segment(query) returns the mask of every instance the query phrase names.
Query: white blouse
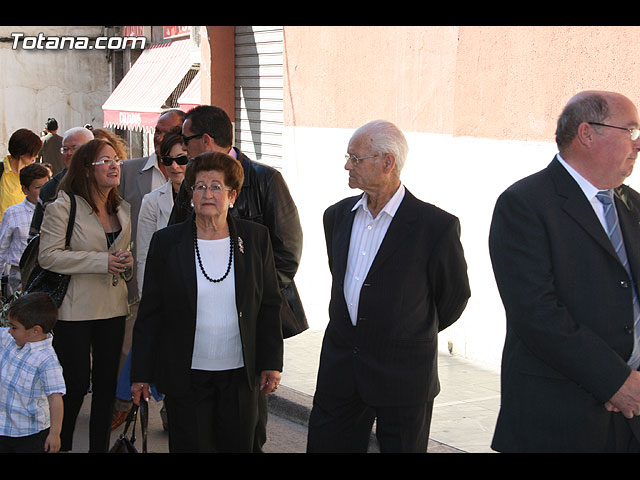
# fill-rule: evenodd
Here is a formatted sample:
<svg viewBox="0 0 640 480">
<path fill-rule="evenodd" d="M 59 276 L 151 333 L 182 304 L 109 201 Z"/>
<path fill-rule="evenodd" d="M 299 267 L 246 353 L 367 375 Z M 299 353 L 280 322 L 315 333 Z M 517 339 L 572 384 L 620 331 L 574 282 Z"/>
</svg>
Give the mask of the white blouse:
<svg viewBox="0 0 640 480">
<path fill-rule="evenodd" d="M 235 279 L 233 262 L 228 276 L 222 281 L 214 283 L 204 278 L 196 257 L 197 288 L 196 328 L 191 368 L 200 370 L 215 371 L 239 368 L 244 366 L 243 355 L 235 296 Z M 210 278 L 217 279 L 223 276 L 226 272 L 229 260 L 229 237 L 217 240 L 198 240 L 198 247 L 204 270 Z"/>
</svg>

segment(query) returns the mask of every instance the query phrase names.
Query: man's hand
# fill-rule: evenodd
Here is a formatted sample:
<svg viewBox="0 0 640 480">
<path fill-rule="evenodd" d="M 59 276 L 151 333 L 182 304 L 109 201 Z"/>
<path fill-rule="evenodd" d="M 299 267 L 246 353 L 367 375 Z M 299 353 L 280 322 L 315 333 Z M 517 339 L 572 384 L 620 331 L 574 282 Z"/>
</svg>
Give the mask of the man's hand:
<svg viewBox="0 0 640 480">
<path fill-rule="evenodd" d="M 626 418 L 630 419 L 634 417 L 640 415 L 640 371 L 632 371 L 627 379 L 617 392 L 613 395 L 609 401 L 605 403 L 605 407 L 608 411 L 617 412 L 621 412 Z"/>
</svg>

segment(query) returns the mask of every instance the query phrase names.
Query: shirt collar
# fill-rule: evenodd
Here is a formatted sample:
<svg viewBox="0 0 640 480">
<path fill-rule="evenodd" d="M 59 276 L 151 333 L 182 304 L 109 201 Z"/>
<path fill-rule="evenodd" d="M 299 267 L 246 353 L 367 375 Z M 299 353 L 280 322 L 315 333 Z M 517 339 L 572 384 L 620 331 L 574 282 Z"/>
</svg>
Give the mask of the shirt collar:
<svg viewBox="0 0 640 480">
<path fill-rule="evenodd" d="M 157 161 L 157 156 L 155 151 L 153 151 L 149 156 L 147 161 L 141 171 L 145 171 L 149 169 L 154 167 L 158 168 Z"/>
<path fill-rule="evenodd" d="M 383 212 L 392 217 L 394 216 L 401 202 L 404 197 L 405 192 L 405 188 L 403 184 L 400 185 L 394 194 L 385 205 L 382 209 L 380 213 L 384 213 Z M 358 207 L 362 207 L 364 211 L 370 214 L 370 212 L 367 205 L 368 201 L 368 195 L 365 191 L 362 196 L 354 206 L 351 211 L 355 211 Z"/>
<path fill-rule="evenodd" d="M 52 346 L 52 341 L 53 337 L 52 333 L 49 332 L 44 340 L 39 341 L 35 342 L 28 342 L 23 345 L 23 347 L 19 347 L 14 343 L 20 351 L 35 351 L 43 349 Z"/>
<path fill-rule="evenodd" d="M 35 204 L 33 204 L 25 197 L 25 198 L 22 202 L 26 209 L 30 210 L 34 210 L 35 208 Z"/>
<path fill-rule="evenodd" d="M 557 158 L 561 164 L 575 180 L 587 198 L 587 199 L 592 200 L 600 190 L 593 185 L 579 173 L 561 157 L 558 152 Z"/>
</svg>

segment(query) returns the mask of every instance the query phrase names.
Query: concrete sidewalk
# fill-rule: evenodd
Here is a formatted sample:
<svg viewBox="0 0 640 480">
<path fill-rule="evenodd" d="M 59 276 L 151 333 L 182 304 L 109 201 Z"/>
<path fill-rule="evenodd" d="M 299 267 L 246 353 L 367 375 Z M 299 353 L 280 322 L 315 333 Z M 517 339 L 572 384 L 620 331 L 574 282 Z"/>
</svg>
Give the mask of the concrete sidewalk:
<svg viewBox="0 0 640 480">
<path fill-rule="evenodd" d="M 487 453 L 492 452 L 490 445 L 499 408 L 500 398 L 499 372 L 478 366 L 463 358 L 440 351 L 438 362 L 441 391 L 435 400 L 430 433 L 429 452 L 454 452 Z M 294 337 L 285 340 L 285 358 L 281 386 L 276 395 L 270 396 L 270 410 L 277 415 L 299 422 L 305 422 L 308 417 L 314 392 L 322 340 L 324 334 L 324 330 L 308 330 Z"/>
<path fill-rule="evenodd" d="M 429 453 L 491 453 L 490 445 L 499 407 L 499 373 L 480 367 L 461 357 L 452 356 L 445 352 L 439 352 L 439 371 L 441 391 L 435 400 L 430 432 Z M 285 341 L 285 359 L 281 385 L 276 394 L 269 395 L 269 409 L 268 440 L 264 451 L 275 453 L 304 453 L 306 449 L 306 427 L 314 393 L 322 340 L 324 330 L 309 330 Z M 168 453 L 168 435 L 162 429 L 159 412 L 162 403 L 150 401 L 148 452 Z M 88 426 L 91 395 L 87 395 L 78 419 L 74 439 L 74 452 L 84 452 L 88 451 Z M 112 432 L 111 443 L 115 441 L 124 429 L 124 425 Z M 373 435 L 369 451 L 373 453 L 379 451 Z M 136 447 L 142 448 L 139 428 Z"/>
</svg>

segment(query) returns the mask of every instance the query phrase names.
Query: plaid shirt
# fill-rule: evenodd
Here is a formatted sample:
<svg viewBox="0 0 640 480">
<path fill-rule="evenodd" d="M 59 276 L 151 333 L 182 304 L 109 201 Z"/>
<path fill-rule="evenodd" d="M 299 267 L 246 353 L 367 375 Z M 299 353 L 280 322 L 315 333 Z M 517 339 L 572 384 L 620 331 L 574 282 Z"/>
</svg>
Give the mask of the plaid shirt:
<svg viewBox="0 0 640 480">
<path fill-rule="evenodd" d="M 50 427 L 50 414 L 47 396 L 56 393 L 66 394 L 66 390 L 61 367 L 52 346 L 52 335 L 48 334 L 45 340 L 38 342 L 29 342 L 19 348 L 7 328 L 0 328 L 0 436 L 20 437 L 34 434 Z"/>
<path fill-rule="evenodd" d="M 5 264 L 18 266 L 23 252 L 26 247 L 28 238 L 29 230 L 35 207 L 35 205 L 31 203 L 25 198 L 22 202 L 10 207 L 5 211 L 0 224 L 0 267 L 3 269 Z"/>
</svg>

